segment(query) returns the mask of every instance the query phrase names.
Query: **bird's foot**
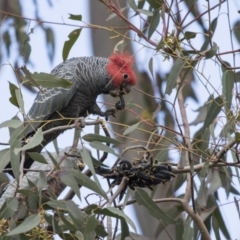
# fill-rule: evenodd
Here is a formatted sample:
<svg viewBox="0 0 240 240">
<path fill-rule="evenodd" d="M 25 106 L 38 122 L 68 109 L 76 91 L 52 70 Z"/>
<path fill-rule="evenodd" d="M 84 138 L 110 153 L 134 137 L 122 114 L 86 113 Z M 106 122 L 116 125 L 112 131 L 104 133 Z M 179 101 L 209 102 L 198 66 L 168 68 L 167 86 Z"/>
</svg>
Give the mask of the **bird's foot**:
<svg viewBox="0 0 240 240">
<path fill-rule="evenodd" d="M 85 119 L 81 117 L 82 118 L 79 118 L 76 120 L 75 121 L 76 128 L 79 129 L 84 128 L 86 124 L 85 121 Z"/>
<path fill-rule="evenodd" d="M 117 109 L 115 108 L 111 108 L 107 110 L 108 111 L 103 112 L 103 117 L 104 115 L 107 122 L 109 116 L 111 116 L 116 117 Z"/>
</svg>

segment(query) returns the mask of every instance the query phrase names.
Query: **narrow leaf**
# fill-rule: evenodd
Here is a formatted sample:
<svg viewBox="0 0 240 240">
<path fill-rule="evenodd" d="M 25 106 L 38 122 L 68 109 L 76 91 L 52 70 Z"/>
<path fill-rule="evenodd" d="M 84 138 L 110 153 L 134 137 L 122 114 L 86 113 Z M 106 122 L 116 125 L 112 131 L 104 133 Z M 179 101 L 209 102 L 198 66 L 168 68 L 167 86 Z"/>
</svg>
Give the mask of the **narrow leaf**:
<svg viewBox="0 0 240 240">
<path fill-rule="evenodd" d="M 97 193 L 103 197 L 107 200 L 108 198 L 104 190 L 100 187 L 92 180 L 89 177 L 82 173 L 76 170 L 69 170 L 69 171 L 75 178 L 78 184 L 83 186 Z"/>
<path fill-rule="evenodd" d="M 32 159 L 35 161 L 40 162 L 38 163 L 48 164 L 48 163 L 44 157 L 39 153 L 35 152 L 27 152 L 27 156 L 28 154 L 31 158 Z"/>
<path fill-rule="evenodd" d="M 222 85 L 223 97 L 224 103 L 226 110 L 226 112 L 229 112 L 231 108 L 233 92 L 234 84 L 234 74 L 236 74 L 232 71 L 226 71 L 223 73 L 222 80 Z"/>
<path fill-rule="evenodd" d="M 143 205 L 149 212 L 152 216 L 159 220 L 161 220 L 167 223 L 175 223 L 175 221 L 171 218 L 157 206 L 157 205 L 149 196 L 145 191 L 139 188 L 137 188 L 135 194 L 136 201 L 137 201 L 139 205 Z"/>
<path fill-rule="evenodd" d="M 54 87 L 70 88 L 73 84 L 73 83 L 65 79 L 57 77 L 57 76 L 50 74 L 41 72 L 39 73 L 35 72 L 32 74 L 29 72 L 30 75 L 26 75 L 25 73 L 26 77 L 24 79 L 24 84 L 27 84 L 33 86 L 41 86 L 47 88 L 56 88 Z M 26 73 L 26 71 L 23 72 Z M 22 67 L 21 69 L 23 69 Z"/>
<path fill-rule="evenodd" d="M 8 219 L 17 211 L 18 205 L 18 199 L 16 198 L 7 198 L 0 211 L 0 219 Z"/>
<path fill-rule="evenodd" d="M 151 38 L 152 34 L 154 33 L 158 26 L 160 21 L 160 17 L 159 10 L 155 10 L 155 11 L 151 19 L 149 28 L 148 33 L 148 38 Z"/>
<path fill-rule="evenodd" d="M 228 231 L 228 229 L 226 225 L 226 221 L 224 221 L 221 213 L 219 209 L 220 208 L 216 208 L 213 214 L 215 217 L 218 223 L 218 225 L 222 232 L 226 240 L 227 239 L 231 239 L 230 235 Z"/>
<path fill-rule="evenodd" d="M 81 155 L 83 160 L 87 165 L 92 173 L 93 176 L 95 181 L 99 188 L 101 188 L 101 186 L 97 177 L 96 176 L 95 170 L 93 164 L 91 157 L 89 153 L 86 148 L 83 148 L 81 151 Z"/>
<path fill-rule="evenodd" d="M 46 174 L 42 171 L 40 171 L 39 174 L 38 180 L 36 185 L 37 185 L 38 188 L 41 189 L 45 188 L 47 185 L 47 181 Z"/>
<path fill-rule="evenodd" d="M 8 148 L 6 149 L 4 149 L 0 151 L 0 160 L 1 158 L 0 165 L 0 172 L 2 172 L 6 166 L 10 161 L 10 149 Z"/>
<path fill-rule="evenodd" d="M 9 99 L 9 100 L 12 104 L 18 108 L 19 108 L 18 102 L 16 96 L 15 90 L 19 88 L 18 87 L 10 82 L 9 83 L 9 88 L 11 96 Z"/>
<path fill-rule="evenodd" d="M 135 124 L 126 128 L 123 133 L 123 135 L 127 135 L 137 129 L 140 123 L 141 122 L 139 122 Z"/>
<path fill-rule="evenodd" d="M 136 228 L 134 223 L 133 222 L 125 213 L 120 210 L 113 207 L 108 207 L 103 209 L 99 208 L 96 208 L 96 209 L 92 211 L 97 214 L 101 214 L 112 217 L 119 218 L 124 220 L 132 227 L 135 232 L 136 232 Z"/>
<path fill-rule="evenodd" d="M 74 20 L 81 21 L 82 19 L 82 15 L 78 15 L 68 14 L 70 15 L 69 18 L 69 19 Z"/>
<path fill-rule="evenodd" d="M 215 31 L 217 25 L 218 17 L 217 17 L 214 19 L 213 20 L 210 25 L 209 30 L 208 32 L 211 34 L 207 35 L 204 43 L 201 48 L 201 52 L 202 51 L 206 50 L 213 35 Z"/>
<path fill-rule="evenodd" d="M 196 37 L 196 33 L 194 32 L 186 31 L 184 34 L 184 38 L 188 40 Z"/>
<path fill-rule="evenodd" d="M 206 59 L 209 59 L 216 55 L 218 48 L 217 44 L 214 42 L 213 41 L 213 45 L 211 49 L 209 49 L 206 53 L 205 51 L 205 55 Z"/>
<path fill-rule="evenodd" d="M 39 128 L 32 138 L 31 138 L 29 143 L 28 143 L 22 147 L 20 148 L 16 148 L 14 149 L 14 153 L 17 154 L 21 151 L 31 149 L 40 144 L 41 144 L 41 143 L 43 140 L 42 128 Z"/>
<path fill-rule="evenodd" d="M 24 233 L 32 229 L 38 225 L 40 224 L 41 219 L 40 214 L 34 214 L 36 215 L 32 215 L 28 217 L 19 225 L 7 234 L 6 236 L 10 236 L 22 233 Z"/>
<path fill-rule="evenodd" d="M 137 9 L 137 12 L 141 13 L 148 16 L 153 16 L 153 13 L 147 10 L 143 9 Z"/>
<path fill-rule="evenodd" d="M 98 142 L 94 141 L 89 144 L 92 148 L 93 148 L 101 151 L 110 153 L 118 157 L 119 155 L 115 153 L 115 151 L 111 148 L 106 145 L 105 145 L 100 142 Z"/>
<path fill-rule="evenodd" d="M 180 58 L 178 58 L 172 68 L 167 79 L 167 83 L 165 93 L 166 94 L 170 95 L 172 91 L 172 90 L 175 86 L 177 79 L 185 64 L 185 60 L 184 60 Z"/>
<path fill-rule="evenodd" d="M 210 126 L 215 119 L 217 117 L 221 110 L 223 104 L 223 100 L 221 96 L 218 97 L 212 100 L 212 102 L 208 110 L 206 118 L 204 122 L 204 127 L 203 127 L 204 129 Z"/>
<path fill-rule="evenodd" d="M 117 140 L 109 137 L 102 136 L 98 134 L 87 134 L 82 137 L 85 141 L 91 142 L 95 141 L 99 142 L 103 142 L 111 144 L 119 144 L 123 143 Z"/>
<path fill-rule="evenodd" d="M 22 121 L 14 119 L 5 121 L 4 122 L 0 124 L 0 128 L 7 127 L 16 128 L 20 127 L 23 123 Z"/>
<path fill-rule="evenodd" d="M 95 230 L 98 225 L 98 222 L 96 218 L 95 219 L 95 215 L 93 215 L 89 217 L 87 221 L 85 230 L 84 235 L 85 235 Z"/>
<path fill-rule="evenodd" d="M 127 0 L 129 5 L 132 9 L 136 11 L 137 10 L 137 6 L 135 2 L 135 0 Z"/>
<path fill-rule="evenodd" d="M 64 62 L 68 57 L 69 53 L 74 44 L 78 38 L 81 32 L 81 29 L 76 29 L 72 31 L 68 36 L 69 40 L 65 41 L 62 54 L 63 60 Z"/>
<path fill-rule="evenodd" d="M 31 39 L 24 41 L 24 43 L 22 45 L 21 49 L 21 53 L 23 56 L 25 62 L 28 62 L 31 52 L 31 47 L 29 43 L 29 40 Z"/>
<path fill-rule="evenodd" d="M 66 173 L 60 176 L 61 181 L 66 185 L 70 187 L 78 197 L 80 199 L 81 199 L 80 194 L 79 188 L 76 180 L 69 172 L 66 172 Z"/>
<path fill-rule="evenodd" d="M 20 89 L 15 89 L 15 94 L 19 108 L 21 109 L 22 113 L 25 113 L 24 107 L 24 103 L 22 95 Z"/>
<path fill-rule="evenodd" d="M 188 218 L 185 224 L 184 228 L 184 232 L 182 238 L 183 239 L 193 239 L 193 233 L 194 235 L 193 228 L 191 226 L 191 222 L 192 222 L 191 218 Z"/>
<path fill-rule="evenodd" d="M 233 26 L 233 32 L 239 44 L 240 42 L 240 20 L 237 20 Z"/>
</svg>

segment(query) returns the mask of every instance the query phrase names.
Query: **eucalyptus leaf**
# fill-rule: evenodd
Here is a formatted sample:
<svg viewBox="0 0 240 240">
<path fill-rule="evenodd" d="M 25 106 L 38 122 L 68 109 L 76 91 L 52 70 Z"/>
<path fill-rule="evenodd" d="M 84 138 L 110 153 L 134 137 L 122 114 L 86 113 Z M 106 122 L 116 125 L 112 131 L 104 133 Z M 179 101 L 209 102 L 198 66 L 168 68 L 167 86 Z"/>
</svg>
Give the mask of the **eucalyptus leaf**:
<svg viewBox="0 0 240 240">
<path fill-rule="evenodd" d="M 137 123 L 126 128 L 123 133 L 124 136 L 127 135 L 137 129 L 140 123 L 139 121 L 138 123 Z"/>
<path fill-rule="evenodd" d="M 119 144 L 123 143 L 115 139 L 109 137 L 98 135 L 100 134 L 87 134 L 82 137 L 85 141 L 91 142 L 95 141 L 99 142 L 103 142 L 111 144 Z"/>
<path fill-rule="evenodd" d="M 178 58 L 174 64 L 169 74 L 167 79 L 167 83 L 165 91 L 165 95 L 166 94 L 170 95 L 172 91 L 176 84 L 177 80 L 178 76 L 179 78 L 180 73 L 185 65 L 185 60 L 181 58 Z"/>
<path fill-rule="evenodd" d="M 19 153 L 21 151 L 30 149 L 35 148 L 33 147 L 40 145 L 43 140 L 42 128 L 39 128 L 37 131 L 30 140 L 27 144 L 22 147 L 18 148 L 15 148 L 14 151 L 15 154 Z"/>
<path fill-rule="evenodd" d="M 68 57 L 69 53 L 74 44 L 77 40 L 80 34 L 82 29 L 76 29 L 72 31 L 68 36 L 69 40 L 65 41 L 63 48 L 62 54 L 63 60 L 64 62 Z"/>
<path fill-rule="evenodd" d="M 32 229 L 38 225 L 40 224 L 41 218 L 40 213 L 36 214 L 35 214 L 28 217 L 19 225 L 8 233 L 6 236 L 10 236 L 22 233 L 24 233 Z"/>
<path fill-rule="evenodd" d="M 136 188 L 135 196 L 136 200 L 137 201 L 139 205 L 143 205 L 149 212 L 152 216 L 159 220 L 161 220 L 166 223 L 168 224 L 171 223 L 175 223 L 175 220 L 173 219 L 169 216 L 163 211 L 159 208 L 157 204 L 153 201 L 145 191 L 139 188 Z"/>
</svg>

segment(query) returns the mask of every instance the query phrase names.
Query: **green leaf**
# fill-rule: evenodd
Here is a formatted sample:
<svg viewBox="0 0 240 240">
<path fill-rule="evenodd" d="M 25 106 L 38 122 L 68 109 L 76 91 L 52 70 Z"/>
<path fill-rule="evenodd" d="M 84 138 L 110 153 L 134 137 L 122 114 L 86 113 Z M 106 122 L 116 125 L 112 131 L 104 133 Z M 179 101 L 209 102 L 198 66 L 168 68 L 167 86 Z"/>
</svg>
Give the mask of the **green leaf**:
<svg viewBox="0 0 240 240">
<path fill-rule="evenodd" d="M 106 238 L 104 237 L 108 236 L 108 234 L 105 230 L 104 226 L 102 224 L 98 224 L 98 225 L 95 229 L 96 235 L 101 236 L 99 237 Z"/>
<path fill-rule="evenodd" d="M 209 127 L 218 115 L 220 112 L 222 108 L 223 102 L 223 100 L 221 96 L 218 97 L 212 100 L 212 102 L 208 110 L 206 118 L 204 122 L 204 126 L 203 127 L 204 129 Z"/>
<path fill-rule="evenodd" d="M 22 233 L 24 233 L 32 229 L 40 224 L 41 218 L 40 214 L 35 214 L 33 215 L 32 215 L 28 217 L 19 225 L 8 233 L 6 236 L 10 236 Z"/>
<path fill-rule="evenodd" d="M 94 141 L 89 144 L 92 148 L 93 148 L 101 151 L 110 153 L 118 157 L 119 155 L 115 153 L 115 151 L 111 148 L 106 145 L 105 145 L 100 142 L 98 142 Z"/>
<path fill-rule="evenodd" d="M 39 153 L 35 152 L 27 152 L 26 154 L 30 156 L 32 160 L 36 161 L 43 164 L 48 164 L 48 163 L 44 157 Z"/>
<path fill-rule="evenodd" d="M 222 83 L 223 99 L 225 108 L 227 113 L 229 112 L 231 108 L 232 100 L 234 85 L 234 81 L 235 77 L 234 74 L 236 74 L 232 71 L 225 71 L 223 74 L 222 79 Z"/>
<path fill-rule="evenodd" d="M 240 143 L 240 132 L 235 132 L 235 139 L 238 144 Z M 1 160 L 1 156 L 0 158 Z"/>
<path fill-rule="evenodd" d="M 132 220 L 125 214 L 120 210 L 113 207 L 108 207 L 106 208 L 102 208 L 104 209 L 98 208 L 96 208 L 96 209 L 92 211 L 97 214 L 102 214 L 108 216 L 117 218 L 122 219 L 127 222 L 128 222 L 128 224 L 132 227 L 135 232 L 136 232 L 136 228 Z"/>
<path fill-rule="evenodd" d="M 191 218 L 188 218 L 185 224 L 184 231 L 182 238 L 183 239 L 193 239 L 193 236 L 194 232 L 192 227 L 191 226 L 191 222 L 192 222 Z"/>
<path fill-rule="evenodd" d="M 152 76 L 153 77 L 154 77 L 153 70 L 153 58 L 151 57 L 149 61 L 148 66 L 150 72 Z"/>
<path fill-rule="evenodd" d="M 60 212 L 59 214 L 60 218 L 62 221 L 66 226 L 68 230 L 76 232 L 74 231 L 78 230 L 78 225 L 71 222 L 71 218 L 70 220 L 69 216 L 65 215 L 64 214 Z"/>
<path fill-rule="evenodd" d="M 152 216 L 159 220 L 161 220 L 167 224 L 172 223 L 173 223 L 174 225 L 175 221 L 159 208 L 155 202 L 149 196 L 145 191 L 139 188 L 136 188 L 135 196 L 136 200 L 137 201 L 139 205 L 143 205 L 149 212 Z"/>
<path fill-rule="evenodd" d="M 208 151 L 209 141 L 210 133 L 209 128 L 205 128 L 202 140 L 202 144 L 201 149 L 200 148 L 203 158 L 206 158 L 207 160 L 208 156 Z"/>
<path fill-rule="evenodd" d="M 240 42 L 240 20 L 237 20 L 233 26 L 233 32 L 239 44 Z"/>
<path fill-rule="evenodd" d="M 29 39 L 30 40 L 28 36 L 28 40 L 27 38 L 23 43 L 21 47 L 21 53 L 23 57 L 25 62 L 28 62 L 31 52 L 31 47 L 29 43 Z"/>
<path fill-rule="evenodd" d="M 99 188 L 101 188 L 101 186 L 97 177 L 96 176 L 95 170 L 93 164 L 91 157 L 89 153 L 86 148 L 82 148 L 84 149 L 81 149 L 81 155 L 83 160 L 89 168 L 92 173 L 94 179 Z"/>
<path fill-rule="evenodd" d="M 129 5 L 133 10 L 137 11 L 137 4 L 136 6 L 135 0 L 127 0 Z"/>
<path fill-rule="evenodd" d="M 53 61 L 53 59 L 55 51 L 55 36 L 53 31 L 52 28 L 46 27 L 43 29 L 45 30 L 46 44 L 48 52 L 48 56 L 51 61 Z"/>
<path fill-rule="evenodd" d="M 216 17 L 211 23 L 209 29 L 209 31 L 207 31 L 211 34 L 207 36 L 206 37 L 205 41 L 204 43 L 202 47 L 201 46 L 201 51 L 202 51 L 206 50 L 213 35 L 215 31 L 217 25 L 218 17 Z"/>
<path fill-rule="evenodd" d="M 19 88 L 18 87 L 10 82 L 9 83 L 9 88 L 11 96 L 9 99 L 9 100 L 12 104 L 18 108 L 19 108 L 18 102 L 16 96 L 15 90 Z"/>
<path fill-rule="evenodd" d="M 70 200 L 71 201 L 67 201 L 66 204 L 66 208 L 70 215 L 71 215 L 71 220 L 72 218 L 75 222 L 82 223 L 83 223 L 84 219 L 85 220 L 82 215 L 82 213 L 78 206 L 77 207 L 76 203 Z M 81 230 L 80 228 L 79 230 Z"/>
<path fill-rule="evenodd" d="M 213 214 L 212 221 L 212 225 L 215 235 L 215 239 L 217 240 L 221 240 L 219 230 L 218 222 L 215 216 Z"/>
<path fill-rule="evenodd" d="M 23 122 L 19 120 L 14 119 L 5 121 L 4 122 L 0 124 L 0 128 L 6 127 L 17 128 L 21 126 L 22 124 L 23 126 Z"/>
<path fill-rule="evenodd" d="M 188 31 L 187 30 L 184 34 L 184 38 L 188 40 L 196 37 L 197 33 Z"/>
<path fill-rule="evenodd" d="M 61 169 L 58 162 L 56 160 L 50 152 L 46 151 L 54 166 L 57 170 L 61 170 Z"/>
<path fill-rule="evenodd" d="M 15 94 L 19 108 L 21 109 L 22 113 L 25 113 L 24 107 L 24 103 L 20 89 L 15 89 Z"/>
<path fill-rule="evenodd" d="M 46 203 L 44 203 L 54 209 L 62 210 L 66 210 L 67 209 L 66 206 L 66 201 L 60 200 L 54 200 L 50 201 Z"/>
<path fill-rule="evenodd" d="M 222 215 L 219 209 L 220 208 L 216 208 L 213 214 L 214 217 L 215 215 L 215 218 L 218 223 L 218 225 L 220 229 L 225 237 L 225 239 L 231 239 L 230 235 L 228 231 L 228 228 L 226 226 L 226 221 L 223 220 Z"/>
<path fill-rule="evenodd" d="M 7 53 L 7 56 L 9 59 L 10 55 L 10 47 L 12 42 L 11 41 L 11 37 L 9 31 L 8 27 L 7 29 L 6 27 L 6 31 L 3 33 L 2 38 L 5 44 Z"/>
<path fill-rule="evenodd" d="M 85 235 L 95 230 L 98 225 L 98 222 L 96 218 L 95 219 L 95 215 L 93 215 L 89 217 L 87 221 L 85 230 L 84 235 Z"/>
<path fill-rule="evenodd" d="M 26 74 L 27 72 L 25 67 L 20 68 L 23 70 L 26 76 L 24 79 L 24 84 L 26 84 L 32 86 L 37 86 L 35 87 L 41 86 L 47 88 L 54 88 L 56 87 L 69 88 L 74 84 L 66 79 L 60 78 L 55 75 L 50 74 L 41 72 L 40 73 L 34 72 L 33 74 L 28 71 L 28 74 Z"/>
<path fill-rule="evenodd" d="M 109 137 L 102 136 L 98 134 L 87 134 L 82 137 L 85 141 L 91 142 L 95 141 L 99 142 L 103 142 L 111 144 L 119 144 L 123 143 L 117 140 Z"/>
<path fill-rule="evenodd" d="M 80 200 L 81 198 L 79 189 L 76 179 L 68 172 L 64 173 L 64 174 L 60 176 L 61 181 L 66 185 L 70 187 L 78 197 Z"/>
<path fill-rule="evenodd" d="M 35 148 L 33 147 L 40 145 L 43 140 L 42 128 L 39 128 L 32 138 L 31 137 L 30 142 L 23 146 L 24 147 L 16 148 L 14 149 L 14 153 L 17 154 L 21 151 L 30 149 Z"/>
<path fill-rule="evenodd" d="M 113 13 L 112 13 L 107 17 L 106 21 L 108 21 L 118 16 L 114 11 Z M 127 7 L 124 7 L 119 10 L 123 13 L 126 8 L 127 10 Z"/>
<path fill-rule="evenodd" d="M 62 54 L 63 60 L 64 62 L 68 57 L 69 53 L 74 44 L 78 38 L 81 32 L 81 29 L 76 29 L 72 31 L 68 36 L 69 40 L 65 41 Z"/>
<path fill-rule="evenodd" d="M 17 211 L 18 205 L 18 199 L 16 198 L 7 198 L 5 202 L 1 208 L 0 213 L 0 219 L 8 219 Z"/>
<path fill-rule="evenodd" d="M 41 171 L 40 170 L 38 180 L 36 185 L 37 185 L 38 188 L 41 189 L 45 188 L 48 184 L 47 185 L 47 180 L 45 172 Z"/>
<path fill-rule="evenodd" d="M 147 1 L 152 8 L 157 9 L 161 9 L 162 7 L 162 2 L 163 4 L 162 0 L 147 0 Z M 145 2 L 143 1 L 138 1 L 141 2 Z"/>
<path fill-rule="evenodd" d="M 140 123 L 139 121 L 138 123 L 137 123 L 126 128 L 123 133 L 124 136 L 127 135 L 137 129 Z"/>
<path fill-rule="evenodd" d="M 137 13 L 138 12 L 151 17 L 152 15 L 153 17 L 153 13 L 147 10 L 143 9 L 137 9 Z"/>
<path fill-rule="evenodd" d="M 151 19 L 149 28 L 148 33 L 148 38 L 151 38 L 152 34 L 154 33 L 158 26 L 160 21 L 160 17 L 159 10 L 155 10 L 155 11 Z"/>
<path fill-rule="evenodd" d="M 212 49 L 211 47 L 206 53 L 205 51 L 205 55 L 206 59 L 209 59 L 216 55 L 218 48 L 217 44 L 214 42 L 213 43 Z"/>
<path fill-rule="evenodd" d="M 129 235 L 129 229 L 127 224 L 125 220 L 124 219 L 120 219 L 121 225 L 121 240 L 125 240 L 127 236 L 128 238 Z"/>
<path fill-rule="evenodd" d="M 6 149 L 4 149 L 0 151 L 0 160 L 1 158 L 0 165 L 0 172 L 2 172 L 6 166 L 10 161 L 10 149 L 8 148 Z"/>
<path fill-rule="evenodd" d="M 167 79 L 167 83 L 165 93 L 166 94 L 170 95 L 172 91 L 173 88 L 175 87 L 177 79 L 178 78 L 180 73 L 185 65 L 185 60 L 180 58 L 178 58 L 174 64 L 171 70 Z"/>
<path fill-rule="evenodd" d="M 96 193 L 97 193 L 103 197 L 107 200 L 108 198 L 104 190 L 100 187 L 92 180 L 89 177 L 82 173 L 76 170 L 72 169 L 67 171 L 72 174 L 75 178 L 78 184 L 83 186 L 91 190 Z"/>
<path fill-rule="evenodd" d="M 82 19 L 82 15 L 78 15 L 68 14 L 70 15 L 69 18 L 69 19 L 74 20 L 81 21 Z"/>
</svg>

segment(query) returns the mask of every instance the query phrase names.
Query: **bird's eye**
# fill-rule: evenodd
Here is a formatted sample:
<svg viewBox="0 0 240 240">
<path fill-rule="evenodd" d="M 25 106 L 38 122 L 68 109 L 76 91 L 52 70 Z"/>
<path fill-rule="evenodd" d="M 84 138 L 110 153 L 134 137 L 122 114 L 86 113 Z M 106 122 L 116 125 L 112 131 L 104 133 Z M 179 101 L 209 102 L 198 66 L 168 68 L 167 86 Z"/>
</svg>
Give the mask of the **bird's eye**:
<svg viewBox="0 0 240 240">
<path fill-rule="evenodd" d="M 126 79 L 128 78 L 128 74 L 124 73 L 126 74 L 123 74 L 123 78 Z"/>
</svg>

